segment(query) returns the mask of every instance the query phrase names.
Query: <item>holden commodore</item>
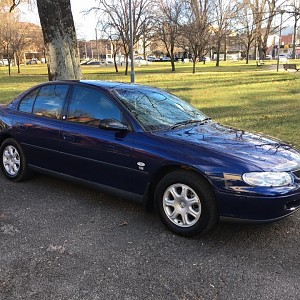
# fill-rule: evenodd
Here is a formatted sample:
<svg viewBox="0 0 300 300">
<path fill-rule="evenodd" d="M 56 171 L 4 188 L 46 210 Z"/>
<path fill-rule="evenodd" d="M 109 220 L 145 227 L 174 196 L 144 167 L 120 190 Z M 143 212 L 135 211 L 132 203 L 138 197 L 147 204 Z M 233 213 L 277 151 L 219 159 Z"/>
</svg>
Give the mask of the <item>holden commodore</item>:
<svg viewBox="0 0 300 300">
<path fill-rule="evenodd" d="M 159 89 L 145 86 L 112 82 L 90 81 L 56 81 L 41 84 L 33 87 L 18 96 L 7 105 L 3 105 L 0 110 L 0 136 L 1 168 L 4 175 L 12 181 L 20 181 L 28 178 L 32 172 L 41 172 L 81 183 L 143 203 L 147 207 L 155 207 L 162 222 L 171 230 L 179 235 L 190 236 L 207 232 L 221 219 L 258 222 L 266 222 L 278 220 L 296 211 L 300 205 L 300 154 L 293 147 L 278 140 L 220 125 L 206 116 L 200 111 L 173 95 Z"/>
</svg>

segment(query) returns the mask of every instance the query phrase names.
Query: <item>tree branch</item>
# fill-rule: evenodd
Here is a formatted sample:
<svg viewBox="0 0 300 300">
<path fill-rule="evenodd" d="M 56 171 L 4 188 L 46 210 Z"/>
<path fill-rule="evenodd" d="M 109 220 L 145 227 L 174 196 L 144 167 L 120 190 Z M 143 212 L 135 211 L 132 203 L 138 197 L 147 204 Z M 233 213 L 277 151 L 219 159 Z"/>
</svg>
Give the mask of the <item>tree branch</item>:
<svg viewBox="0 0 300 300">
<path fill-rule="evenodd" d="M 11 13 L 19 4 L 21 0 L 12 0 L 12 2 L 13 2 L 11 7 L 10 8 L 9 12 Z"/>
</svg>

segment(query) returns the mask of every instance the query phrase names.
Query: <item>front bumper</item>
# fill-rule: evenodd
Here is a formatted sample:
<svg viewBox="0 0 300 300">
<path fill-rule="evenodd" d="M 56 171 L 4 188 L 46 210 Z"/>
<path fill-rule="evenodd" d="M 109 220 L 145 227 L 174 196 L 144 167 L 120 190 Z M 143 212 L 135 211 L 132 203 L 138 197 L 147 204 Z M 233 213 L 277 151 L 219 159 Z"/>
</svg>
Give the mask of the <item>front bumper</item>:
<svg viewBox="0 0 300 300">
<path fill-rule="evenodd" d="M 283 195 L 270 196 L 235 194 L 226 192 L 218 192 L 217 199 L 221 219 L 237 220 L 241 221 L 261 223 L 270 222 L 283 218 L 297 211 L 300 207 L 300 190 L 295 193 Z"/>
</svg>

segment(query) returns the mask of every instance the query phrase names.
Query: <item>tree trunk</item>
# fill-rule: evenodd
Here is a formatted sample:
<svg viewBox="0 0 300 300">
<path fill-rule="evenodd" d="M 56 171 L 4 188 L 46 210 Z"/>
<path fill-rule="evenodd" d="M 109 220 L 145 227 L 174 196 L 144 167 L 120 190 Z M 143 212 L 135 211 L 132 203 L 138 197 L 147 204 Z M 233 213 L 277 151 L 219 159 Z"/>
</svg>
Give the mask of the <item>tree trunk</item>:
<svg viewBox="0 0 300 300">
<path fill-rule="evenodd" d="M 16 60 L 18 70 L 18 74 L 20 74 L 20 64 L 21 60 L 19 55 L 16 55 L 16 57 L 15 62 Z"/>
<path fill-rule="evenodd" d="M 216 48 L 217 56 L 216 63 L 216 67 L 219 67 L 220 65 L 220 54 L 221 44 L 220 40 L 218 40 L 217 45 L 217 50 Z"/>
<path fill-rule="evenodd" d="M 249 64 L 249 60 L 250 48 L 251 44 L 249 43 L 247 44 L 246 53 L 246 64 Z"/>
<path fill-rule="evenodd" d="M 118 72 L 118 68 L 116 58 L 117 54 L 116 50 L 113 54 L 114 64 L 115 70 L 117 74 Z"/>
<path fill-rule="evenodd" d="M 6 47 L 6 53 L 8 64 L 8 73 L 10 77 L 11 74 L 11 59 L 9 53 L 9 44 L 7 44 Z"/>
<path fill-rule="evenodd" d="M 125 70 L 124 75 L 128 75 L 128 71 L 129 61 L 129 53 L 125 53 Z"/>
<path fill-rule="evenodd" d="M 42 28 L 47 56 L 49 81 L 50 80 L 81 79 L 80 61 L 78 56 L 76 35 L 71 7 L 70 0 L 37 0 L 37 5 Z"/>
<path fill-rule="evenodd" d="M 297 25 L 297 16 L 295 15 L 293 31 L 293 42 L 292 55 L 292 59 L 296 59 L 296 41 Z"/>
<path fill-rule="evenodd" d="M 167 52 L 171 60 L 171 71 L 174 72 L 175 72 L 175 68 L 174 55 L 175 43 L 172 42 L 170 48 L 170 52 L 167 48 L 168 51 Z"/>
<path fill-rule="evenodd" d="M 175 72 L 175 65 L 174 58 L 175 57 L 171 58 L 171 68 L 172 72 Z"/>
<path fill-rule="evenodd" d="M 196 64 L 197 56 L 194 56 L 192 60 L 193 60 L 193 66 L 192 73 L 195 74 L 196 72 Z"/>
<path fill-rule="evenodd" d="M 224 48 L 224 61 L 227 61 L 227 39 L 225 34 Z"/>
</svg>

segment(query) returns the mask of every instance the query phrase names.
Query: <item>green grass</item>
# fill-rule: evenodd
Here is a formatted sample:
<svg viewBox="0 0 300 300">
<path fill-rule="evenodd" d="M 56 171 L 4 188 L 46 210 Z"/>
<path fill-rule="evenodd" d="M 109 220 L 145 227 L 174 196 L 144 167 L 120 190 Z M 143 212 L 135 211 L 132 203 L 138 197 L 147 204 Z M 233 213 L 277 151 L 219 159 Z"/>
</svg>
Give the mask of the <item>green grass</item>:
<svg viewBox="0 0 300 300">
<path fill-rule="evenodd" d="M 200 109 L 218 122 L 251 131 L 260 132 L 277 137 L 295 145 L 300 149 L 300 137 L 299 133 L 300 121 L 300 72 L 296 73 L 280 71 L 276 73 L 276 61 L 268 61 L 264 67 L 258 67 L 253 62 L 246 66 L 244 62 L 221 62 L 221 67 L 215 67 L 214 63 L 197 64 L 197 74 L 192 74 L 192 64 L 188 63 L 184 64 L 180 63 L 176 64 L 176 72 L 170 72 L 170 63 L 154 63 L 148 66 L 136 66 L 136 82 L 162 88 L 177 95 Z M 39 65 L 23 66 L 19 75 L 14 67 L 9 77 L 6 68 L 0 66 L 0 102 L 5 103 L 30 86 L 47 80 L 47 71 L 45 66 Z M 130 76 L 124 76 L 124 66 L 116 74 L 113 66 L 82 67 L 83 79 L 112 80 L 126 82 L 130 82 Z"/>
</svg>

